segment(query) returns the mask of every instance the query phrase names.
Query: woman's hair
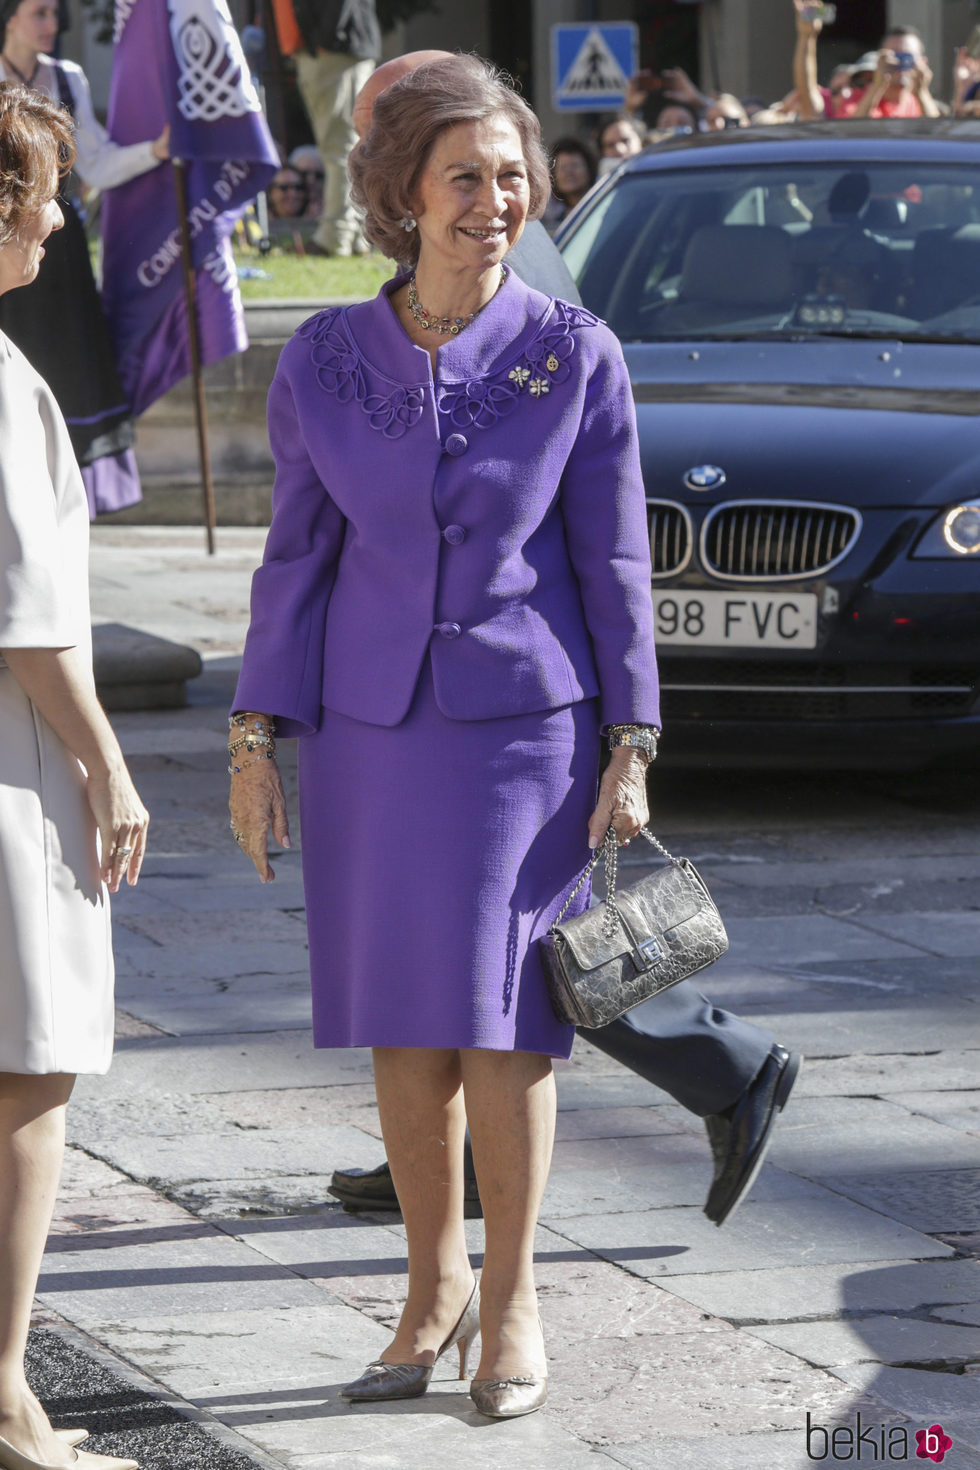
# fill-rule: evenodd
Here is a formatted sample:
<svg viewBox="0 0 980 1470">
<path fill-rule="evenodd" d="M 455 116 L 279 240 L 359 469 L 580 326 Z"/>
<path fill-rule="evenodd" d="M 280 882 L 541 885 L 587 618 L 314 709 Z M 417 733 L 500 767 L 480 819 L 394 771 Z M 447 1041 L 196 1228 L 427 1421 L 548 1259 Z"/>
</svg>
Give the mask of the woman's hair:
<svg viewBox="0 0 980 1470">
<path fill-rule="evenodd" d="M 503 73 L 477 56 L 461 55 L 422 64 L 383 91 L 374 103 L 371 131 L 348 157 L 353 200 L 365 211 L 364 234 L 388 257 L 414 266 L 420 250 L 418 231 L 405 231 L 400 221 L 414 216 L 413 198 L 437 137 L 452 126 L 504 116 L 520 135 L 530 195 L 528 219 L 539 218 L 550 194 L 548 163 L 537 118 Z"/>
<path fill-rule="evenodd" d="M 560 153 L 569 153 L 578 155 L 584 162 L 588 175 L 586 190 L 595 183 L 598 175 L 598 166 L 596 156 L 592 149 L 575 135 L 565 135 L 556 140 L 551 147 L 552 175 L 554 171 L 554 163 Z M 553 187 L 554 197 L 567 203 L 560 191 Z"/>
<path fill-rule="evenodd" d="M 71 166 L 74 156 L 71 119 L 65 110 L 45 96 L 18 84 L 0 83 L 0 249 L 16 235 L 24 218 L 41 209 L 48 200 L 53 173 L 63 176 Z"/>
</svg>

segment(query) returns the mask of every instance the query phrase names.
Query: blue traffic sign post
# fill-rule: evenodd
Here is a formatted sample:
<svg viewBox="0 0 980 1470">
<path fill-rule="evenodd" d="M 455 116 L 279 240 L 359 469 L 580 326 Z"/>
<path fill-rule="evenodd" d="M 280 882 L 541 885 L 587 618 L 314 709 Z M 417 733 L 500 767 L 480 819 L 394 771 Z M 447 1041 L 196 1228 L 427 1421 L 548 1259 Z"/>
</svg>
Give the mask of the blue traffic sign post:
<svg viewBox="0 0 980 1470">
<path fill-rule="evenodd" d="M 637 26 L 630 22 L 601 24 L 597 23 L 559 24 L 552 26 L 552 85 L 555 111 L 596 111 L 621 108 L 624 104 L 629 80 L 638 70 L 639 43 Z"/>
</svg>

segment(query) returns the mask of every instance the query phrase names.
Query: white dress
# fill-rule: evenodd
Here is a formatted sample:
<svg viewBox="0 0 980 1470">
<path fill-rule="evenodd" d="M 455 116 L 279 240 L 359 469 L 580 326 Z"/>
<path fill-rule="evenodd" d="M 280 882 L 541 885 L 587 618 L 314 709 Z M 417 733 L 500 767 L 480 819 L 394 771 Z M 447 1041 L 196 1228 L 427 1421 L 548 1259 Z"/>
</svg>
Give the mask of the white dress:
<svg viewBox="0 0 980 1470">
<path fill-rule="evenodd" d="M 105 1072 L 111 1059 L 113 1032 L 113 973 L 108 896 L 99 876 L 96 826 L 85 797 L 83 768 L 26 696 L 0 655 L 0 1071 L 27 1074 Z M 16 347 L 0 332 L 0 648 L 80 647 L 92 661 L 88 594 L 88 510 L 82 482 L 62 416 L 49 389 Z"/>
</svg>

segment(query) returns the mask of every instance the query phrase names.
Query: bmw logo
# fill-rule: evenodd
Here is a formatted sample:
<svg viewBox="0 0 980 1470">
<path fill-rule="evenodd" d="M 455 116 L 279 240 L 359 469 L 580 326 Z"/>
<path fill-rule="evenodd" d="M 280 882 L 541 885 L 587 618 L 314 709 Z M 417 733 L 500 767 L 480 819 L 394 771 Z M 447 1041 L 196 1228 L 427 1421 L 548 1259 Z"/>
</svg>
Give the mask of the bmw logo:
<svg viewBox="0 0 980 1470">
<path fill-rule="evenodd" d="M 695 491 L 704 491 L 718 488 L 726 483 L 726 473 L 719 467 L 712 465 L 699 465 L 688 470 L 683 477 L 683 483 L 689 489 Z"/>
</svg>

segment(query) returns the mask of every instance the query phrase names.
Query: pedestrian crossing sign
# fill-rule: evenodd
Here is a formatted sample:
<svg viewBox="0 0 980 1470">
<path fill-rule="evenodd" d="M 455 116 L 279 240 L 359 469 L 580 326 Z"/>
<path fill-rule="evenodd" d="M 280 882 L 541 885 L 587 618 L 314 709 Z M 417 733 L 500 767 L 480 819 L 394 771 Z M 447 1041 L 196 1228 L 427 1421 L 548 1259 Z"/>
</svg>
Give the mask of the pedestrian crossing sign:
<svg viewBox="0 0 980 1470">
<path fill-rule="evenodd" d="M 552 74 L 554 107 L 558 111 L 595 111 L 620 108 L 624 105 L 628 81 L 638 70 L 638 28 L 633 22 L 602 24 L 598 23 L 560 24 L 552 26 Z"/>
</svg>

